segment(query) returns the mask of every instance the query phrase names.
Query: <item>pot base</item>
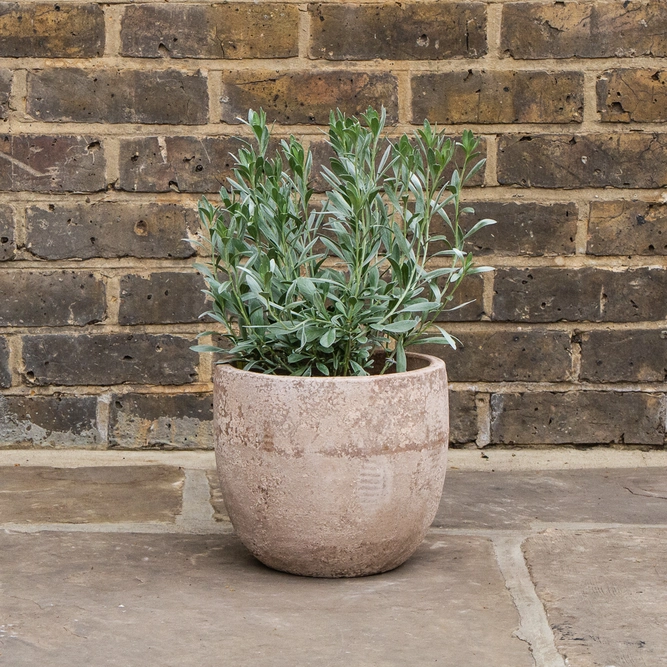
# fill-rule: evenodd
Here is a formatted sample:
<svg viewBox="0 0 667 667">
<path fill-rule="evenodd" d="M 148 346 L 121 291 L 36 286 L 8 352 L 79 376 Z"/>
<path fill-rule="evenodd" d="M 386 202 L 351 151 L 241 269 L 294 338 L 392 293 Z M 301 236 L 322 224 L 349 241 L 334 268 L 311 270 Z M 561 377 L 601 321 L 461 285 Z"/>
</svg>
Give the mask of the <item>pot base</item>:
<svg viewBox="0 0 667 667">
<path fill-rule="evenodd" d="M 254 557 L 269 568 L 294 575 L 321 578 L 348 578 L 368 576 L 393 570 L 406 562 L 419 546 L 423 540 L 424 535 L 419 535 L 408 544 L 389 541 L 382 544 L 371 544 L 361 545 L 357 548 L 328 546 L 304 548 L 303 544 L 286 548 L 284 554 L 270 553 L 259 553 L 246 545 Z"/>
</svg>

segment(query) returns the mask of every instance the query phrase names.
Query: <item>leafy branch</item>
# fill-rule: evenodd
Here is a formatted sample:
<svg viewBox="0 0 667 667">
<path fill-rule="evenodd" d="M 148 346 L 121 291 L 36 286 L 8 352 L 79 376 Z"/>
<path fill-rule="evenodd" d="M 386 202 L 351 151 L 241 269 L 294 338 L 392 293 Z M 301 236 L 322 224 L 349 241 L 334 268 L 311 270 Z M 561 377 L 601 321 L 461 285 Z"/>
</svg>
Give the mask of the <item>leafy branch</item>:
<svg viewBox="0 0 667 667">
<path fill-rule="evenodd" d="M 331 114 L 328 140 L 334 155 L 321 173 L 329 188 L 323 203 L 315 204 L 311 187 L 312 155 L 293 137 L 282 141 L 274 155 L 269 155 L 270 134 L 263 111 L 249 111 L 247 123 L 255 139 L 240 148 L 231 180 L 220 190 L 221 204 L 216 207 L 203 197 L 198 207 L 203 229 L 194 243 L 205 249 L 209 260 L 195 266 L 204 276 L 213 308 L 207 314 L 221 325 L 225 348 L 198 345 L 193 350 L 222 353 L 222 361 L 260 372 L 297 375 L 365 375 L 373 371 L 378 354 L 382 357 L 380 372 L 407 370 L 406 349 L 421 342 L 455 345 L 455 339 L 435 323 L 442 312 L 450 308 L 454 293 L 466 276 L 490 269 L 473 265 L 472 255 L 464 249 L 470 236 L 495 220 L 481 220 L 466 231 L 459 224 L 460 215 L 475 211 L 461 207 L 461 189 L 484 165 L 477 152 L 479 141 L 467 130 L 459 141 L 452 141 L 426 121 L 411 139 L 406 134 L 394 143 L 383 136 L 387 113 L 370 109 L 358 119 L 336 111 Z M 447 233 L 431 236 L 430 225 L 435 216 L 442 219 Z M 434 243 L 444 244 L 444 249 L 433 253 L 428 248 Z M 446 266 L 433 266 L 432 258 L 443 257 Z M 464 156 L 460 166 L 453 165 L 456 155 Z"/>
</svg>

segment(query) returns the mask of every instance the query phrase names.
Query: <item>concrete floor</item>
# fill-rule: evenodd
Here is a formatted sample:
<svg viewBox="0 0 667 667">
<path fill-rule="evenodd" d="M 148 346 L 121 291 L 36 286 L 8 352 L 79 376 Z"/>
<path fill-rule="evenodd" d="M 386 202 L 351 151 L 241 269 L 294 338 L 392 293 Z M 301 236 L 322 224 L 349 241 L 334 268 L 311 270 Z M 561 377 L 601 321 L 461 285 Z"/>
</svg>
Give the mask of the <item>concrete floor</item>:
<svg viewBox="0 0 667 667">
<path fill-rule="evenodd" d="M 396 666 L 445 665 L 449 667 L 659 667 L 667 665 L 667 466 L 664 453 L 547 451 L 537 452 L 452 452 L 441 509 L 424 544 L 405 565 L 387 574 L 352 580 L 305 579 L 269 570 L 253 559 L 235 538 L 221 499 L 210 453 L 161 453 L 0 451 L 0 665 L 71 667 L 207 667 Z"/>
</svg>

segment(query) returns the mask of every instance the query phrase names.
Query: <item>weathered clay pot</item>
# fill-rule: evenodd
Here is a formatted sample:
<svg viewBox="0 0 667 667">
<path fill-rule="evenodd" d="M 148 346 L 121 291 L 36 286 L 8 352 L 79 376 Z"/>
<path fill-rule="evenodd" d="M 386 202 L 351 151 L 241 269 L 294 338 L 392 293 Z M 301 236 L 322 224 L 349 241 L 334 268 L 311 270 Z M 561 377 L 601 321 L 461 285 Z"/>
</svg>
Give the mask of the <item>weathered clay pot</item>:
<svg viewBox="0 0 667 667">
<path fill-rule="evenodd" d="M 220 364 L 215 371 L 214 412 L 217 462 L 225 505 L 238 536 L 255 557 L 272 568 L 296 574 L 321 577 L 349 577 L 383 572 L 399 566 L 417 549 L 435 515 L 444 483 L 448 438 L 448 392 L 445 363 L 433 356 L 410 354 L 408 372 L 364 377 L 305 378 L 259 374 Z"/>
</svg>

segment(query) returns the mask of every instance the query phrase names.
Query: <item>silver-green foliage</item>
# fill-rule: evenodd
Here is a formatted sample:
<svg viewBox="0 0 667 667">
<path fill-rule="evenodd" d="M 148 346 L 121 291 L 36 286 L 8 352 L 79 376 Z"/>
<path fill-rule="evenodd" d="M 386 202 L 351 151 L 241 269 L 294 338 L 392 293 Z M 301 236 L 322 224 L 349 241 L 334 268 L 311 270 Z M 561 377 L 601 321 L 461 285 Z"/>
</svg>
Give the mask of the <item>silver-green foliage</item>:
<svg viewBox="0 0 667 667">
<path fill-rule="evenodd" d="M 208 315 L 223 326 L 224 349 L 206 345 L 195 346 L 194 350 L 223 353 L 222 362 L 231 362 L 247 370 L 273 374 L 342 376 L 368 374 L 378 353 L 383 353 L 383 370 L 406 371 L 406 348 L 419 343 L 440 343 L 455 346 L 455 340 L 434 322 L 450 305 L 454 291 L 466 276 L 488 269 L 473 266 L 472 255 L 464 249 L 471 234 L 495 221 L 483 219 L 466 231 L 459 226 L 459 214 L 475 212 L 460 205 L 461 188 L 485 163 L 477 160 L 478 140 L 467 130 L 459 143 L 451 140 L 425 122 L 412 139 L 405 135 L 393 143 L 384 137 L 385 113 L 370 109 L 359 119 L 332 112 L 328 140 L 334 155 L 322 174 L 329 187 L 323 204 L 313 205 L 310 185 L 312 156 L 294 137 L 282 141 L 274 155 L 269 151 L 270 133 L 264 112 L 249 112 L 247 124 L 255 138 L 238 151 L 233 178 L 220 190 L 221 204 L 215 207 L 204 197 L 198 206 L 203 229 L 196 242 L 211 254 L 207 263 L 196 265 L 205 278 L 213 306 Z M 446 235 L 430 235 L 429 224 L 436 215 L 444 220 Z M 444 257 L 446 266 L 433 267 L 433 257 Z M 462 164 L 452 170 L 455 154 L 462 155 Z M 432 253 L 434 242 L 444 249 Z"/>
</svg>

